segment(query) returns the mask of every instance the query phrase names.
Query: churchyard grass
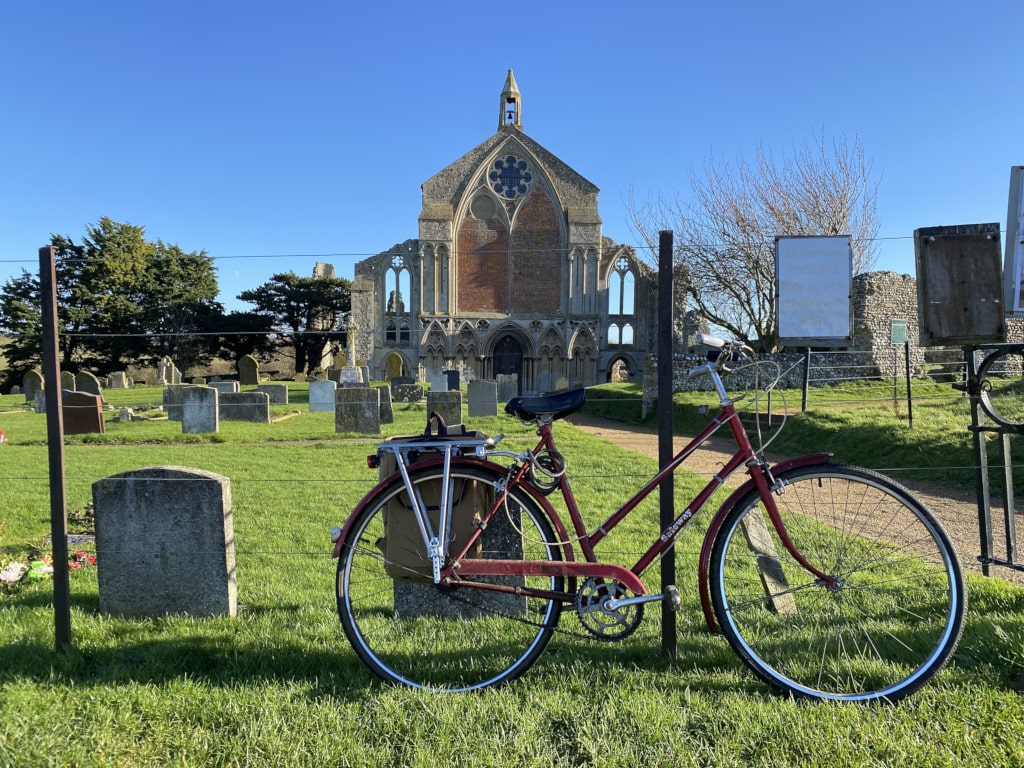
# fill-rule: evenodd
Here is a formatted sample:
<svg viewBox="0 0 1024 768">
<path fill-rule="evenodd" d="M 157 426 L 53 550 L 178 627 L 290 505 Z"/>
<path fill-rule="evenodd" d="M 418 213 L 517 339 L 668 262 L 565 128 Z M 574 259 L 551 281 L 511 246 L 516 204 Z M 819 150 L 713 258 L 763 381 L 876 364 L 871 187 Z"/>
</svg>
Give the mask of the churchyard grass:
<svg viewBox="0 0 1024 768">
<path fill-rule="evenodd" d="M 87 504 L 92 482 L 118 472 L 161 463 L 199 467 L 231 478 L 239 599 L 238 617 L 197 620 L 179 616 L 127 621 L 99 614 L 95 567 L 71 573 L 73 647 L 55 653 L 51 582 L 28 582 L 0 593 L 0 766 L 70 765 L 327 766 L 860 766 L 1024 765 L 1024 703 L 1013 688 L 1024 667 L 1024 590 L 999 579 L 968 574 L 971 605 L 965 636 L 950 667 L 914 696 L 895 707 L 870 707 L 797 703 L 776 695 L 747 673 L 720 636 L 708 634 L 699 611 L 694 566 L 701 530 L 688 531 L 677 547 L 677 580 L 684 603 L 677 617 L 678 656 L 670 661 L 660 655 L 660 613 L 652 608 L 636 634 L 618 644 L 559 634 L 534 668 L 510 687 L 468 696 L 429 694 L 379 685 L 347 646 L 336 614 L 328 532 L 376 481 L 364 460 L 378 439 L 333 435 L 333 417 L 297 409 L 297 415 L 268 425 L 223 424 L 219 436 L 182 436 L 179 425 L 150 421 L 108 426 L 109 442 L 70 436 L 66 447 L 69 507 Z M 35 414 L 2 412 L 18 405 L 0 397 L 0 423 L 12 441 L 0 447 L 0 563 L 44 544 L 49 528 L 44 417 Z M 654 466 L 654 462 L 566 425 L 559 425 L 559 440 L 587 518 L 595 522 Z M 650 502 L 606 543 L 611 560 L 652 537 L 657 501 Z M 867 435 L 813 421 L 805 436 L 833 438 L 839 454 L 864 440 L 889 439 L 889 425 Z M 934 428 L 915 413 L 915 428 L 896 421 L 890 429 L 915 434 L 903 462 L 919 464 Z M 473 420 L 471 427 L 508 435 L 507 445 L 527 445 L 532 431 L 504 417 Z M 384 435 L 416 433 L 425 425 L 425 408 L 395 405 L 396 424 L 384 426 Z M 679 500 L 693 491 L 693 481 L 677 482 Z M 570 610 L 561 626 L 580 631 Z M 955 430 L 962 441 L 967 430 L 961 413 Z M 659 579 L 654 569 L 645 576 L 654 587 Z"/>
</svg>

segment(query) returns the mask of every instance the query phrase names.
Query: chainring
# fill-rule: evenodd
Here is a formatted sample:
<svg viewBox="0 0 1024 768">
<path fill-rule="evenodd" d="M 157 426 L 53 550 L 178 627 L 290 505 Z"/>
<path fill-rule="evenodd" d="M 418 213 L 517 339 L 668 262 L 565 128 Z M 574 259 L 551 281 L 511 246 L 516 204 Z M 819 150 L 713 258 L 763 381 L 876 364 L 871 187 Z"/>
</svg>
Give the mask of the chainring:
<svg viewBox="0 0 1024 768">
<path fill-rule="evenodd" d="M 617 641 L 629 636 L 636 630 L 643 618 L 643 603 L 624 606 L 612 609 L 605 607 L 608 600 L 626 597 L 629 592 L 620 582 L 605 578 L 588 578 L 581 585 L 577 593 L 575 606 L 577 615 L 584 628 L 593 635 L 604 641 Z"/>
</svg>

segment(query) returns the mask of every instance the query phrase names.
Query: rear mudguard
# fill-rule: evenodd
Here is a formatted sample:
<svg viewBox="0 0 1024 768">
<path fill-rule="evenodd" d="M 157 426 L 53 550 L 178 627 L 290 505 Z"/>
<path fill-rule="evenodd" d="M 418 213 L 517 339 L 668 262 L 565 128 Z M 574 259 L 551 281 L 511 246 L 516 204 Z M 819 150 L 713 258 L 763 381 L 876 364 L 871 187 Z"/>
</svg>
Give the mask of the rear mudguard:
<svg viewBox="0 0 1024 768">
<path fill-rule="evenodd" d="M 711 522 L 704 538 L 699 558 L 698 571 L 698 581 L 700 593 L 701 607 L 710 632 L 717 632 L 718 628 L 711 603 L 709 575 L 711 553 L 715 541 L 727 515 L 742 498 L 757 488 L 754 479 L 750 478 L 733 492 L 719 508 Z M 770 468 L 773 477 L 791 469 L 818 464 L 828 464 L 831 458 L 831 454 L 813 454 L 784 460 Z"/>
</svg>

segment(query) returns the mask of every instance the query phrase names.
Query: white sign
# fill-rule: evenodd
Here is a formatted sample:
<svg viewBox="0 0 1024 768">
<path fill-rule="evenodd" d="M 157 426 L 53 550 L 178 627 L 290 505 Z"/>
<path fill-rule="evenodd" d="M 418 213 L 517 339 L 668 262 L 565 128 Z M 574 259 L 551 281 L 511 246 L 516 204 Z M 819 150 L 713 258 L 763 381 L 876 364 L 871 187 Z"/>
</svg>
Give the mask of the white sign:
<svg viewBox="0 0 1024 768">
<path fill-rule="evenodd" d="M 816 346 L 845 346 L 851 342 L 851 313 L 852 253 L 849 235 L 814 237 L 776 237 L 776 291 L 779 339 L 782 344 L 801 343 Z"/>
<path fill-rule="evenodd" d="M 1004 297 L 1012 313 L 1024 313 L 1024 238 L 1024 166 L 1011 167 L 1011 173 L 1006 232 L 1006 243 L 1004 253 Z"/>
</svg>

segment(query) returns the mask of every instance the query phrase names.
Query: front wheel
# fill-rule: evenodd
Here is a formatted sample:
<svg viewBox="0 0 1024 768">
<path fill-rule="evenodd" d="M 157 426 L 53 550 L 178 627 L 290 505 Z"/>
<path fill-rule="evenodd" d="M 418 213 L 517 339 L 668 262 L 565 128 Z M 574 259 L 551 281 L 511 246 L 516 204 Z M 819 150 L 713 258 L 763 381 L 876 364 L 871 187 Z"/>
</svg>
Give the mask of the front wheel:
<svg viewBox="0 0 1024 768">
<path fill-rule="evenodd" d="M 712 549 L 710 591 L 716 617 L 730 645 L 757 676 L 774 687 L 798 697 L 847 701 L 898 700 L 917 690 L 946 664 L 961 637 L 967 597 L 958 558 L 945 532 L 928 510 L 903 487 L 873 472 L 847 466 L 815 465 L 786 471 L 777 476 L 782 491 L 773 495 L 785 529 L 799 554 L 830 578 L 826 581 L 817 578 L 798 563 L 787 550 L 756 491 L 744 496 L 727 515 Z"/>
<path fill-rule="evenodd" d="M 502 586 L 505 591 L 482 589 L 468 581 L 456 586 L 434 585 L 429 562 L 404 483 L 395 483 L 380 490 L 353 522 L 340 549 L 336 584 L 338 609 L 343 629 L 359 658 L 384 681 L 432 690 L 467 691 L 505 684 L 525 672 L 543 652 L 559 620 L 562 603 L 530 589 L 562 594 L 565 580 L 560 576 L 532 577 L 476 577 L 476 582 Z M 561 560 L 561 550 L 546 515 L 530 496 L 513 487 L 506 503 L 495 514 L 474 546 L 472 537 L 494 502 L 495 484 L 505 477 L 494 470 L 452 463 L 449 492 L 453 502 L 453 521 L 449 555 L 456 555 L 469 545 L 467 557 L 514 560 Z M 412 483 L 436 526 L 443 470 L 435 467 L 410 471 Z"/>
</svg>

